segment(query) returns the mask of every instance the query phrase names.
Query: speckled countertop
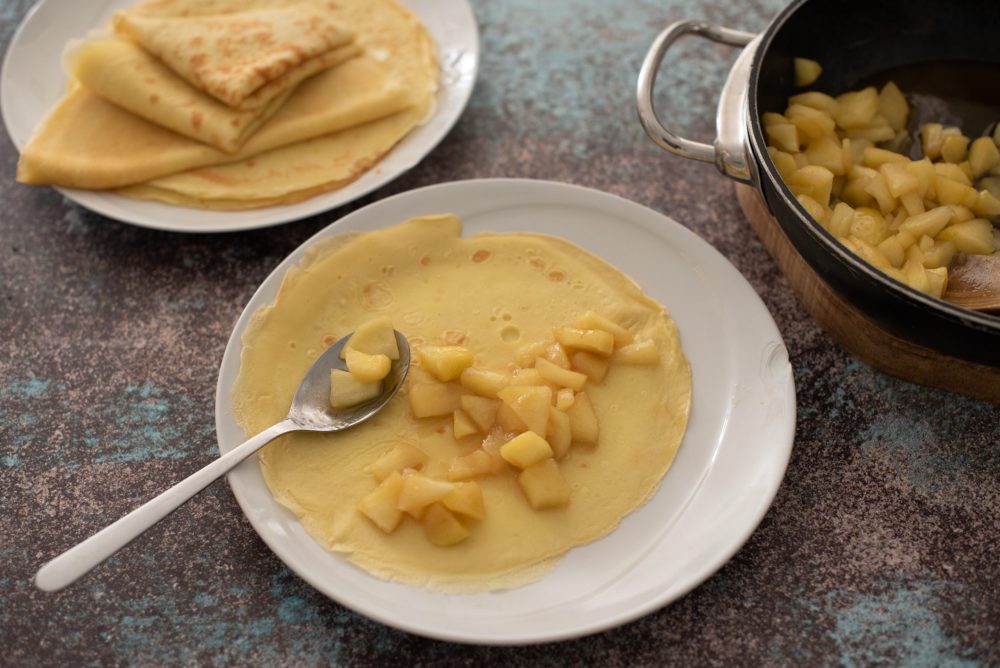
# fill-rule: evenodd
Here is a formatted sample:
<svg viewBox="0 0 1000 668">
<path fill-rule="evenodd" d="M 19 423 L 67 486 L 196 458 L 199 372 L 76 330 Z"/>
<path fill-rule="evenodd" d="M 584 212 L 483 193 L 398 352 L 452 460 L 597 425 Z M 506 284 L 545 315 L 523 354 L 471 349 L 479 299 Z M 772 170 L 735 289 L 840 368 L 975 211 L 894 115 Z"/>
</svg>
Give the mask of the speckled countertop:
<svg viewBox="0 0 1000 668">
<path fill-rule="evenodd" d="M 482 39 L 482 71 L 470 105 L 450 136 L 412 172 L 351 206 L 287 226 L 231 235 L 176 235 L 126 226 L 86 212 L 49 189 L 14 184 L 16 151 L 8 139 L 0 139 L 0 570 L 0 664 L 25 666 L 102 664 L 293 665 L 571 664 L 626 665 L 1000 665 L 1000 408 L 889 378 L 852 359 L 811 321 L 740 214 L 730 184 L 711 167 L 668 156 L 646 139 L 635 118 L 632 93 L 641 58 L 659 28 L 678 18 L 703 18 L 744 30 L 760 30 L 781 5 L 781 0 L 596 0 L 561 2 L 475 0 Z M 218 365 L 234 321 L 258 284 L 288 252 L 333 219 L 380 197 L 445 180 L 518 175 L 572 182 L 618 194 L 671 215 L 717 248 L 746 276 L 771 311 L 789 347 L 798 393 L 799 420 L 790 468 L 773 506 L 747 544 L 714 577 L 675 604 L 616 630 L 574 641 L 524 648 L 471 647 L 421 639 L 369 621 L 325 598 L 286 569 L 252 531 L 224 482 L 211 488 L 76 586 L 55 595 L 34 590 L 30 577 L 42 563 L 215 457 L 213 397 Z M 694 136 L 711 137 L 716 95 L 734 53 L 723 47 L 682 44 L 661 79 L 676 90 L 675 118 Z M 5 47 L 30 4 L 24 0 L 0 2 L 0 41 Z"/>
</svg>

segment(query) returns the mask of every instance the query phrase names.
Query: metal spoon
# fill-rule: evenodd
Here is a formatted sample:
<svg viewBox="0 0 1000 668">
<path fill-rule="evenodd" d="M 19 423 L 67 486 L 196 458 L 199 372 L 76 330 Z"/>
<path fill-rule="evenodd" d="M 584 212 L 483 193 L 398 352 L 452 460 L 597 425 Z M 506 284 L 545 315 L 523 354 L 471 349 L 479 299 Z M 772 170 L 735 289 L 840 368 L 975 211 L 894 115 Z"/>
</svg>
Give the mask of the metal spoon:
<svg viewBox="0 0 1000 668">
<path fill-rule="evenodd" d="M 395 335 L 400 356 L 391 366 L 388 376 L 384 379 L 382 393 L 370 401 L 344 409 L 335 410 L 330 407 L 330 370 L 336 368 L 346 368 L 339 355 L 351 335 L 344 337 L 331 346 L 314 362 L 297 390 L 286 418 L 258 434 L 94 535 L 46 563 L 35 576 L 35 585 L 46 591 L 57 591 L 72 583 L 129 543 L 214 481 L 278 436 L 296 430 L 334 432 L 349 428 L 369 418 L 382 409 L 397 392 L 409 370 L 410 350 L 405 337 L 396 330 Z"/>
</svg>

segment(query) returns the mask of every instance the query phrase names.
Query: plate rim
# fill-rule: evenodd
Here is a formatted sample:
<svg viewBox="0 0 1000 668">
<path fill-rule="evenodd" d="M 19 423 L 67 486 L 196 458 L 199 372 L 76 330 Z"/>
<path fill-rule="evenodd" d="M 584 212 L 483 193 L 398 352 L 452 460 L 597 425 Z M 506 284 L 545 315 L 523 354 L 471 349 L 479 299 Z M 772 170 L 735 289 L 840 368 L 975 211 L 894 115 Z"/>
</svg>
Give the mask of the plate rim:
<svg viewBox="0 0 1000 668">
<path fill-rule="evenodd" d="M 240 232 L 288 224 L 338 209 L 369 195 L 399 178 L 421 163 L 452 131 L 467 108 L 478 79 L 481 62 L 481 38 L 477 19 L 469 0 L 445 0 L 454 5 L 449 7 L 434 6 L 440 16 L 459 17 L 470 41 L 471 66 L 467 76 L 459 77 L 460 85 L 454 86 L 441 79 L 437 93 L 438 105 L 432 116 L 402 139 L 371 168 L 342 188 L 320 194 L 299 202 L 240 211 L 198 209 L 148 200 L 133 200 L 110 191 L 88 190 L 46 185 L 78 206 L 104 217 L 126 224 L 144 228 L 176 233 L 205 234 Z M 0 115 L 7 135 L 19 155 L 26 141 L 18 141 L 11 129 L 10 112 L 15 104 L 10 82 L 14 74 L 11 57 L 24 40 L 24 32 L 42 9 L 49 4 L 58 4 L 61 0 L 37 0 L 22 17 L 4 52 L 3 65 L 0 69 Z M 405 142 L 438 118 L 446 119 L 440 128 L 423 140 L 423 145 L 413 153 L 415 159 L 377 176 L 347 197 L 341 196 L 364 178 L 377 172 Z M 178 224 L 171 221 L 191 211 L 212 220 L 196 223 Z M 447 116 L 440 116 L 443 97 L 450 89 L 457 93 Z M 396 0 L 427 24 L 427 19 L 413 8 L 413 0 Z M 152 213 L 144 214 L 121 209 L 122 206 L 136 206 L 152 209 Z M 443 48 L 438 36 L 434 34 L 443 75 Z M 237 222 L 245 216 L 254 216 L 254 221 L 243 223 Z M 35 129 L 50 109 L 51 107 L 36 120 Z M 110 3 L 122 4 L 125 0 L 105 0 Z"/>
<path fill-rule="evenodd" d="M 378 215 L 378 210 L 430 192 L 479 187 L 540 188 L 548 192 L 563 191 L 563 206 L 579 206 L 572 197 L 582 195 L 601 198 L 620 209 L 623 218 L 629 218 L 628 212 L 656 217 L 672 226 L 672 234 L 678 234 L 724 267 L 756 297 L 755 307 L 764 326 L 773 334 L 772 343 L 780 349 L 778 374 L 783 393 L 775 399 L 787 417 L 778 427 L 779 437 L 769 441 L 776 466 L 765 490 L 757 494 L 753 514 L 737 534 L 730 534 L 724 548 L 715 552 L 704 564 L 696 575 L 665 595 L 654 596 L 623 614 L 614 615 L 601 621 L 562 631 L 487 637 L 467 632 L 433 628 L 378 613 L 338 596 L 328 582 L 314 572 L 304 572 L 285 559 L 283 544 L 257 526 L 246 487 L 251 483 L 241 480 L 239 468 L 232 470 L 227 479 L 241 509 L 256 532 L 283 564 L 325 596 L 366 617 L 400 630 L 439 640 L 478 645 L 527 645 L 567 640 L 597 633 L 623 625 L 662 608 L 686 595 L 716 573 L 745 545 L 769 510 L 782 483 L 792 452 L 797 421 L 794 379 L 782 336 L 769 310 L 743 275 L 718 251 L 692 231 L 661 212 L 613 194 L 565 182 L 516 178 L 486 178 L 445 182 L 403 192 L 372 203 L 332 222 L 311 236 L 285 257 L 258 286 L 234 324 L 220 364 L 215 399 L 217 442 L 220 452 L 224 452 L 221 436 L 224 420 L 232 417 L 222 412 L 230 385 L 224 385 L 225 370 L 235 362 L 238 368 L 242 334 L 253 312 L 267 301 L 259 303 L 274 280 L 279 282 L 289 267 L 299 262 L 310 246 L 355 221 Z M 730 398 L 727 416 L 732 412 L 734 398 Z M 520 201 L 503 207 L 520 206 Z M 727 431 L 729 440 L 737 438 Z M 710 466 L 704 478 L 712 472 Z"/>
</svg>

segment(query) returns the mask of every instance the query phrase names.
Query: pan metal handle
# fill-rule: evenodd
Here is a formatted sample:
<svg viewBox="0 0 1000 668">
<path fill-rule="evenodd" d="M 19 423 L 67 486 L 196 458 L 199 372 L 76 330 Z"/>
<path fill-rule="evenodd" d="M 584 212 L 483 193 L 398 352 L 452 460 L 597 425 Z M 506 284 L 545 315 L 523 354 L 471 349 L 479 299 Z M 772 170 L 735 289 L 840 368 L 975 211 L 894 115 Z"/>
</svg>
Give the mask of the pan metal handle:
<svg viewBox="0 0 1000 668">
<path fill-rule="evenodd" d="M 646 55 L 639 74 L 637 89 L 637 109 L 640 122 L 651 139 L 666 150 L 686 158 L 715 163 L 724 174 L 738 181 L 749 184 L 754 182 L 752 168 L 747 158 L 748 145 L 745 140 L 745 133 L 733 130 L 745 128 L 744 121 L 745 92 L 750 50 L 746 50 L 734 66 L 720 101 L 718 115 L 720 134 L 711 145 L 686 139 L 667 128 L 661 121 L 654 107 L 653 94 L 657 73 L 668 49 L 681 36 L 691 34 L 736 47 L 745 47 L 755 39 L 755 34 L 726 28 L 699 21 L 681 21 L 672 24 L 659 34 Z M 742 71 L 743 89 L 732 83 L 738 69 Z"/>
</svg>

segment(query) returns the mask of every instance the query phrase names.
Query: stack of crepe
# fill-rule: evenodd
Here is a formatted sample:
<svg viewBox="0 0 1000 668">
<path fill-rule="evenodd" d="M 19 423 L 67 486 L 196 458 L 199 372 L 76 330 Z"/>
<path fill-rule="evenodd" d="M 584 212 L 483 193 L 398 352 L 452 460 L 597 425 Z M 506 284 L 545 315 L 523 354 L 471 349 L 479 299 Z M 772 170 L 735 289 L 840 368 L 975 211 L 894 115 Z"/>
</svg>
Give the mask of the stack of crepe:
<svg viewBox="0 0 1000 668">
<path fill-rule="evenodd" d="M 295 202 L 345 185 L 368 169 L 432 112 L 439 75 L 433 42 L 417 19 L 393 0 L 150 0 L 115 15 L 109 29 L 68 46 L 63 63 L 71 81 L 69 91 L 37 128 L 17 164 L 19 182 L 89 189 L 111 189 L 128 196 L 212 209 L 241 209 Z"/>
</svg>

